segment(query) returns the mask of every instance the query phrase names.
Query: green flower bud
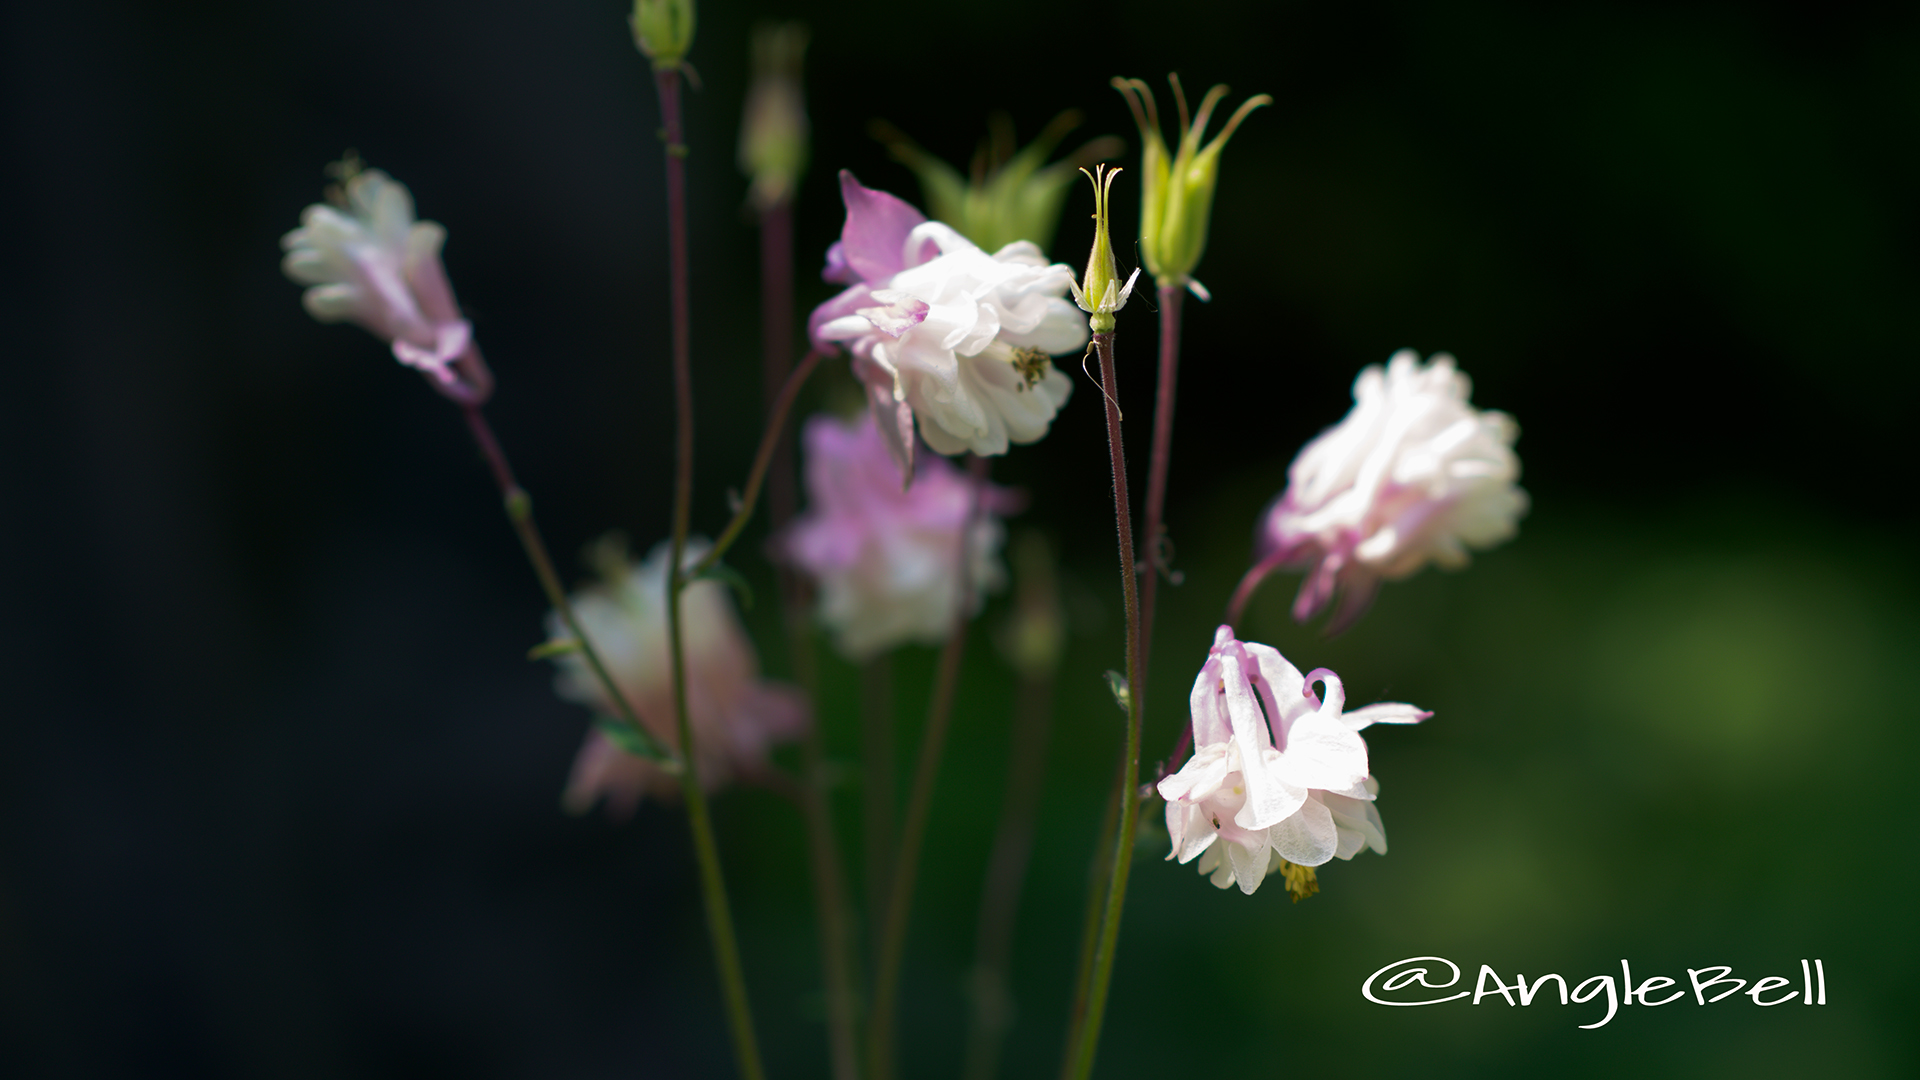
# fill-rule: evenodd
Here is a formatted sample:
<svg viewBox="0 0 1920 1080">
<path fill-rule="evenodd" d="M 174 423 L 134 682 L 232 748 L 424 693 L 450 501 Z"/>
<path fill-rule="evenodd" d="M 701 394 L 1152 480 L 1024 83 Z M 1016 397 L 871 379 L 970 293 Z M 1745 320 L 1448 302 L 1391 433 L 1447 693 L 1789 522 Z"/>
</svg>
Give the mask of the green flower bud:
<svg viewBox="0 0 1920 1080">
<path fill-rule="evenodd" d="M 1110 136 L 1094 139 L 1061 161 L 1046 165 L 1046 159 L 1064 136 L 1081 122 L 1080 112 L 1071 109 L 1057 116 L 1034 141 L 1017 151 L 1011 119 L 1000 113 L 989 119 L 989 137 L 974 156 L 970 178 L 921 148 L 900 130 L 877 120 L 870 130 L 887 147 L 893 156 L 917 174 L 931 217 L 950 225 L 988 253 L 1017 240 L 1029 240 L 1044 250 L 1050 246 L 1073 175 L 1080 168 L 1118 155 L 1124 147 L 1120 140 Z"/>
<path fill-rule="evenodd" d="M 1249 113 L 1273 100 L 1265 93 L 1243 102 L 1212 141 L 1203 148 L 1200 143 L 1215 107 L 1228 91 L 1223 84 L 1210 89 L 1196 114 L 1189 120 L 1187 103 L 1177 76 L 1168 76 L 1180 112 L 1178 150 L 1171 156 L 1161 134 L 1156 102 L 1150 88 L 1143 80 L 1115 78 L 1111 84 L 1124 95 L 1142 133 L 1144 181 L 1139 245 L 1145 265 L 1161 286 L 1186 286 L 1204 301 L 1209 294 L 1191 275 L 1205 249 L 1221 150 Z"/>
<path fill-rule="evenodd" d="M 747 94 L 739 147 L 739 165 L 752 179 L 751 202 L 763 210 L 791 200 L 807 161 L 809 128 L 801 80 L 802 63 L 809 35 L 803 22 L 776 23 L 755 28 L 752 46 L 754 77 Z"/>
<path fill-rule="evenodd" d="M 1091 173 L 1081 170 L 1094 185 L 1096 234 L 1082 283 L 1071 285 L 1076 304 L 1090 315 L 1089 326 L 1094 333 L 1112 332 L 1116 325 L 1114 314 L 1126 304 L 1140 271 L 1137 266 L 1122 287 L 1119 281 L 1110 238 L 1110 186 L 1121 170 L 1100 165 Z"/>
<path fill-rule="evenodd" d="M 689 49 L 694 36 L 696 19 L 694 0 L 635 0 L 631 24 L 637 46 L 652 62 L 656 69 L 678 68 Z"/>
</svg>

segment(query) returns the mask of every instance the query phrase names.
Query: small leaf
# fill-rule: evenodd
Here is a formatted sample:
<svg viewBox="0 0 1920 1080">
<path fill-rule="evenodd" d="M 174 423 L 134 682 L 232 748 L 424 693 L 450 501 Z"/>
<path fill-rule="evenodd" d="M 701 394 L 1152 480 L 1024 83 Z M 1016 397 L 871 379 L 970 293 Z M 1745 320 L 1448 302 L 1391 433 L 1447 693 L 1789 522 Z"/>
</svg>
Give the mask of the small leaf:
<svg viewBox="0 0 1920 1080">
<path fill-rule="evenodd" d="M 528 653 L 528 659 L 537 661 L 580 651 L 581 647 L 579 640 L 571 637 L 561 637 L 544 642 L 531 648 Z"/>
<path fill-rule="evenodd" d="M 1130 691 L 1127 679 L 1117 671 L 1109 670 L 1104 673 L 1104 677 L 1118 707 L 1124 712 L 1130 712 L 1131 708 L 1130 699 Z"/>
<path fill-rule="evenodd" d="M 594 725 L 599 732 L 625 753 L 671 766 L 677 766 L 678 762 L 648 734 L 636 727 L 616 718 L 602 715 L 594 717 Z"/>
<path fill-rule="evenodd" d="M 722 562 L 716 562 L 690 580 L 716 580 L 732 588 L 737 595 L 743 608 L 749 610 L 753 607 L 754 595 L 750 586 L 744 577 L 737 571 Z"/>
</svg>

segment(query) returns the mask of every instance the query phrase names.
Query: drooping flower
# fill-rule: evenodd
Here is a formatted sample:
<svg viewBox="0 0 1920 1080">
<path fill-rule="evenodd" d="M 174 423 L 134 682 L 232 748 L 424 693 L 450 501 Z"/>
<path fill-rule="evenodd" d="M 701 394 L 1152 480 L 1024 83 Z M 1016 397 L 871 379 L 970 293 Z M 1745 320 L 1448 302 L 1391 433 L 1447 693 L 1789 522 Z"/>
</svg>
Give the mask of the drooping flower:
<svg viewBox="0 0 1920 1080">
<path fill-rule="evenodd" d="M 983 505 L 975 510 L 975 482 L 943 459 L 931 456 L 919 462 L 913 485 L 905 488 L 871 415 L 849 424 L 824 415 L 811 418 L 804 429 L 805 475 L 810 505 L 781 542 L 785 553 L 820 585 L 819 616 L 842 653 L 856 662 L 906 643 L 938 644 L 951 633 L 964 599 L 969 616 L 979 610 L 985 592 L 1002 586 L 1005 573 L 998 556 L 1005 532 L 994 513 L 1009 510 L 1010 493 L 981 483 Z M 960 576 L 964 543 L 965 597 Z"/>
<path fill-rule="evenodd" d="M 1236 595 L 1233 610 L 1237 612 L 1260 579 L 1273 569 L 1289 567 L 1307 570 L 1292 613 L 1305 622 L 1342 595 L 1328 632 L 1338 633 L 1364 613 L 1382 581 L 1404 579 L 1431 563 L 1453 570 L 1469 563 L 1469 549 L 1485 549 L 1511 538 L 1528 506 L 1527 493 L 1516 484 L 1521 469 L 1513 448 L 1519 426 L 1505 413 L 1471 407 L 1470 381 L 1443 352 L 1423 364 L 1410 349 L 1393 355 L 1385 369 L 1370 364 L 1353 384 L 1354 407 L 1343 420 L 1308 443 L 1290 466 L 1286 489 L 1264 514 L 1257 543 L 1257 562 Z"/>
<path fill-rule="evenodd" d="M 902 199 L 861 186 L 848 171 L 839 174 L 847 215 L 841 240 L 828 251 L 826 278 L 851 287 L 813 312 L 808 328 L 815 347 L 848 346 L 886 445 L 903 473 L 910 477 L 916 417 L 920 437 L 935 453 L 1003 454 L 1011 443 L 1030 443 L 1042 438 L 1073 387 L 1048 357 L 1081 350 L 1088 337 L 1072 306 L 1063 299 L 1074 276 L 1066 265 L 1048 264 L 1035 244 L 1018 240 L 988 255 L 947 225 L 928 221 Z"/>
<path fill-rule="evenodd" d="M 389 344 L 397 360 L 428 375 L 443 387 L 457 383 L 455 364 L 465 360 L 462 373 L 474 381 L 475 371 L 484 372 L 472 343 L 471 325 L 461 317 L 439 256 L 447 233 L 438 223 L 414 220 L 414 203 L 408 189 L 378 169 L 361 169 L 357 159 L 351 155 L 336 167 L 344 183 L 331 192 L 338 205 L 312 204 L 302 213 L 301 226 L 282 237 L 284 273 L 295 282 L 308 285 L 302 300 L 309 313 L 322 322 L 348 321 L 360 326 Z"/>
<path fill-rule="evenodd" d="M 797 689 L 759 679 L 757 658 L 721 582 L 697 579 L 682 592 L 681 606 L 687 674 L 688 709 L 696 747 L 695 765 L 704 788 L 710 790 L 762 770 L 771 745 L 800 735 L 808 722 L 806 706 Z M 672 690 L 665 578 L 671 547 L 662 541 L 642 563 L 631 563 L 621 541 L 603 541 L 594 552 L 601 581 L 572 595 L 575 616 L 650 736 L 658 743 L 679 750 Z M 646 793 L 675 796 L 680 781 L 654 762 L 625 752 L 597 728 L 590 730 L 576 759 L 563 801 L 569 810 L 581 814 L 603 797 L 614 816 L 627 816 Z M 560 654 L 555 688 L 560 696 L 611 716 L 617 712 L 578 652 Z M 693 541 L 684 557 L 690 567 L 706 553 L 705 541 Z M 569 637 L 557 614 L 548 615 L 549 632 L 556 641 Z"/>
<path fill-rule="evenodd" d="M 935 219 L 951 225 L 982 249 L 995 250 L 1017 240 L 1031 240 L 1044 251 L 1051 245 L 1066 196 L 1077 170 L 1120 154 L 1125 144 L 1111 135 L 1093 139 L 1060 161 L 1047 165 L 1046 160 L 1063 137 L 1082 121 L 1079 110 L 1068 110 L 1055 117 L 1029 145 L 1016 151 L 1013 121 L 1002 112 L 989 119 L 989 138 L 981 144 L 967 176 L 916 144 L 907 134 L 880 120 L 870 128 L 896 159 L 916 173 L 928 207 Z"/>
<path fill-rule="evenodd" d="M 1345 693 L 1339 677 L 1323 667 L 1304 676 L 1271 646 L 1235 640 L 1231 626 L 1220 627 L 1190 696 L 1195 753 L 1178 772 L 1159 781 L 1172 847 L 1168 857 L 1184 864 L 1200 857 L 1200 868 L 1219 889 L 1235 884 L 1251 895 L 1272 869 L 1285 867 L 1297 896 L 1313 880 L 1309 870 L 1334 858 L 1349 859 L 1367 846 L 1384 855 L 1387 841 L 1374 802 L 1379 786 L 1370 776 L 1365 742 L 1357 732 L 1374 723 L 1415 723 L 1432 715 L 1404 703 L 1382 703 L 1344 713 Z M 1315 681 L 1325 685 L 1324 701 L 1312 691 Z"/>
</svg>

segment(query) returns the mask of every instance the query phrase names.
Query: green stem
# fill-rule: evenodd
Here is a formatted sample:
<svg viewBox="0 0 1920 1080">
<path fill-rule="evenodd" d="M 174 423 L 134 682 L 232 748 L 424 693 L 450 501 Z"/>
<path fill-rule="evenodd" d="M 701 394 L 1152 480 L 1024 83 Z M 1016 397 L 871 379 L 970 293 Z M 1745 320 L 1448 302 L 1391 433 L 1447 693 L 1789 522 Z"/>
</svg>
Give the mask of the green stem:
<svg viewBox="0 0 1920 1080">
<path fill-rule="evenodd" d="M 1085 1024 L 1096 949 L 1112 866 L 1113 844 L 1119 820 L 1120 790 L 1125 778 L 1124 756 L 1116 756 L 1114 772 L 1088 872 L 1086 902 L 1084 907 L 1081 938 L 1076 965 L 1076 981 L 1068 1019 L 1068 1031 L 1064 1046 L 1061 1071 L 1062 1078 L 1071 1078 Z"/>
<path fill-rule="evenodd" d="M 1110 987 L 1120 925 L 1133 852 L 1139 794 L 1136 783 L 1141 730 L 1140 697 L 1129 693 L 1123 769 L 1119 786 L 1119 819 L 1112 866 L 1098 943 L 1095 950 L 1086 1017 L 1070 1075 L 1073 1080 L 1084 1080 L 1091 1075 Z M 1140 617 L 1136 565 L 1113 353 L 1113 332 L 1094 334 L 1104 392 L 1126 620 L 1126 662 L 1129 687 L 1134 683 L 1140 669 Z"/>
<path fill-rule="evenodd" d="M 462 403 L 462 410 L 471 432 L 502 493 L 504 507 L 551 607 L 558 613 L 621 720 L 652 742 L 631 704 L 611 676 L 578 619 L 553 564 L 533 516 L 530 496 L 519 485 L 501 446 L 477 403 Z M 662 746 L 663 764 L 670 772 L 681 769 L 680 759 Z"/>
<path fill-rule="evenodd" d="M 830 1057 L 833 1080 L 858 1080 L 858 1041 L 851 920 L 845 891 L 843 864 L 832 819 L 831 786 L 827 778 L 817 665 L 809 617 L 807 584 L 789 560 L 777 559 L 776 568 L 793 672 L 815 714 L 803 737 L 799 800 L 806 826 L 826 997 Z M 797 497 L 790 439 L 783 433 L 785 417 L 799 384 L 791 384 L 792 292 L 792 201 L 782 200 L 761 210 L 763 382 L 767 428 L 775 433 L 767 482 L 770 522 L 774 536 L 782 535 L 797 511 Z"/>
<path fill-rule="evenodd" d="M 816 349 L 810 351 L 795 368 L 774 403 L 745 487 L 733 516 L 711 548 L 684 576 L 690 581 L 713 567 L 737 539 L 751 518 L 770 465 L 780 444 L 786 418 L 801 387 L 826 353 Z"/>
<path fill-rule="evenodd" d="M 942 650 L 907 811 L 901 830 L 892 886 L 876 958 L 873 1005 L 868 1030 L 868 1080 L 889 1080 L 893 1074 L 893 1034 L 902 959 L 920 852 L 956 691 L 972 604 L 967 570 L 972 523 L 983 502 L 987 460 L 974 455 L 970 460 L 971 504 L 955 539 L 960 548 L 954 577 L 958 601 L 951 632 Z"/>
<path fill-rule="evenodd" d="M 722 869 L 706 796 L 698 775 L 697 754 L 687 701 L 685 641 L 680 591 L 690 576 L 682 572 L 691 515 L 694 440 L 690 348 L 690 313 L 685 158 L 680 112 L 678 67 L 656 69 L 666 144 L 673 380 L 676 417 L 675 474 L 671 551 L 667 587 L 672 683 L 679 745 L 686 765 L 682 782 L 716 968 L 722 987 L 738 1068 L 744 1080 L 763 1080 L 764 1076 Z"/>
</svg>

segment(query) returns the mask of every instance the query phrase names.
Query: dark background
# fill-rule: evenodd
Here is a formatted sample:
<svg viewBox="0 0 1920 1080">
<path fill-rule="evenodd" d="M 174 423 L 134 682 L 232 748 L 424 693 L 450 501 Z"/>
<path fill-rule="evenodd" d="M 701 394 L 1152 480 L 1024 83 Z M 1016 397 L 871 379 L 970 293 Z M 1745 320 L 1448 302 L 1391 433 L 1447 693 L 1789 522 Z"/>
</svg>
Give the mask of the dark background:
<svg viewBox="0 0 1920 1080">
<path fill-rule="evenodd" d="M 1515 414 L 1533 509 L 1517 540 L 1461 572 L 1391 585 L 1359 628 L 1332 643 L 1285 619 L 1292 581 L 1270 584 L 1241 628 L 1305 665 L 1339 669 L 1354 700 L 1411 699 L 1439 715 L 1370 739 L 1394 854 L 1330 867 L 1310 902 L 1220 892 L 1148 851 L 1136 866 L 1101 1074 L 1901 1076 L 1915 1073 L 1914 759 L 1913 332 L 1920 249 L 1920 18 L 1722 4 L 981 4 L 705 6 L 694 56 L 706 88 L 689 99 L 699 433 L 697 528 L 718 529 L 758 429 L 756 240 L 732 156 L 752 19 L 806 16 L 815 158 L 800 200 L 801 302 L 829 295 L 810 271 L 839 226 L 834 169 L 917 198 L 914 182 L 863 131 L 883 116 L 953 161 L 968 157 L 995 108 L 1028 133 L 1069 105 L 1138 147 L 1111 74 L 1274 94 L 1227 150 L 1201 304 L 1190 303 L 1169 517 L 1187 583 L 1165 592 L 1155 651 L 1160 686 L 1185 685 L 1296 447 L 1344 412 L 1355 372 L 1402 346 L 1457 353 L 1481 405 Z M 617 4 L 339 3 L 11 4 L 4 15 L 6 247 L 0 728 L 0 1073 L 37 1077 L 600 1077 L 725 1075 L 729 1061 L 680 811 L 649 805 L 627 826 L 561 814 L 556 799 L 587 718 L 525 660 L 544 608 L 453 411 L 358 329 L 315 325 L 278 269 L 278 243 L 346 146 L 403 181 L 450 234 L 445 260 L 502 387 L 490 411 L 563 557 L 615 526 L 645 547 L 666 532 L 669 443 L 658 104 Z M 1048 439 L 995 465 L 1036 497 L 1027 518 L 1064 549 L 1073 629 L 1020 945 L 1008 1077 L 1052 1075 L 1101 786 L 1121 727 L 1097 675 L 1121 660 L 1105 452 L 1095 391 L 1079 386 Z M 1006 753 L 1008 678 L 988 642 L 1004 600 L 978 624 L 932 826 L 905 976 L 905 1074 L 955 1072 L 976 896 Z M 781 801 L 740 791 L 718 807 L 764 1045 L 775 1076 L 824 1076 L 820 995 L 799 826 Z M 1377 1008 L 1358 995 L 1368 972 L 1421 953 L 1527 972 L 1669 974 L 1720 963 L 1749 978 L 1824 958 L 1831 1005 L 1634 1008 L 1592 1032 L 1593 1006 Z M 1155 322 L 1143 303 L 1121 316 L 1121 396 L 1143 441 Z M 835 665 L 822 709 L 836 753 L 852 754 L 854 677 Z M 902 724 L 920 715 L 932 656 L 911 650 L 898 665 Z M 1148 716 L 1147 757 L 1163 756 L 1183 718 L 1167 692 Z M 1054 253 L 1075 262 L 1090 238 L 1077 190 Z M 785 672 L 771 604 L 748 613 L 773 674 Z M 772 594 L 752 542 L 738 561 Z"/>
</svg>

